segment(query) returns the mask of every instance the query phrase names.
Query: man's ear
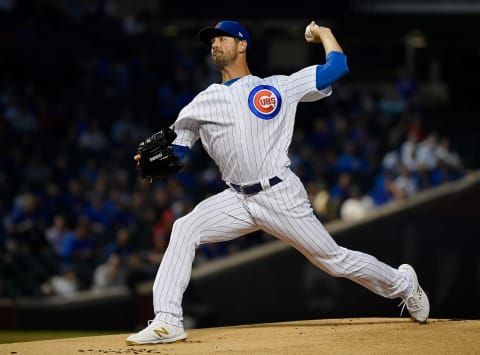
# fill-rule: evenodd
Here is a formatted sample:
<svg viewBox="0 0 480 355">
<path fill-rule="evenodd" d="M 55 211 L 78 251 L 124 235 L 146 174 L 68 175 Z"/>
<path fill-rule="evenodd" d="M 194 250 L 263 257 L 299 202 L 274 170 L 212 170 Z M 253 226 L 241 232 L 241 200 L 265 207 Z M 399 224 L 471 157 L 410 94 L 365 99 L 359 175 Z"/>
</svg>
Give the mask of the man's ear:
<svg viewBox="0 0 480 355">
<path fill-rule="evenodd" d="M 239 42 L 240 44 L 240 50 L 241 52 L 245 52 L 247 48 L 247 41 L 243 41 L 245 40 Z"/>
</svg>

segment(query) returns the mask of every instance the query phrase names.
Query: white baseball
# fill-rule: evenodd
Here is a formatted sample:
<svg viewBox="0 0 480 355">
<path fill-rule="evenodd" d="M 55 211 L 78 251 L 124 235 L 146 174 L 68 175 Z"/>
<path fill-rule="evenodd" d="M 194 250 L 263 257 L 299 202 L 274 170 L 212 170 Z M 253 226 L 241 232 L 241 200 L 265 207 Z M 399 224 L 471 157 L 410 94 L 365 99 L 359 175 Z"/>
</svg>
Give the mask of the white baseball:
<svg viewBox="0 0 480 355">
<path fill-rule="evenodd" d="M 311 31 L 310 25 L 307 25 L 305 31 L 305 35 L 308 39 L 309 38 L 313 37 L 313 35 Z"/>
</svg>

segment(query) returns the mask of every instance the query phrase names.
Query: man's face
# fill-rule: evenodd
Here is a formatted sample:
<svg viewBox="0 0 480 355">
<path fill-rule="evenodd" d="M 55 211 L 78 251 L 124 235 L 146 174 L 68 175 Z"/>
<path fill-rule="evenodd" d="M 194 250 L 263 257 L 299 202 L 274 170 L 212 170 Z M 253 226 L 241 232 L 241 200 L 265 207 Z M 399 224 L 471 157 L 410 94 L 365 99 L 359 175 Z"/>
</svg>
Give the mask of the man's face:
<svg viewBox="0 0 480 355">
<path fill-rule="evenodd" d="M 211 53 L 212 63 L 219 68 L 222 68 L 227 66 L 236 60 L 238 56 L 238 48 L 239 40 L 232 37 L 224 36 L 221 36 L 212 38 Z"/>
</svg>

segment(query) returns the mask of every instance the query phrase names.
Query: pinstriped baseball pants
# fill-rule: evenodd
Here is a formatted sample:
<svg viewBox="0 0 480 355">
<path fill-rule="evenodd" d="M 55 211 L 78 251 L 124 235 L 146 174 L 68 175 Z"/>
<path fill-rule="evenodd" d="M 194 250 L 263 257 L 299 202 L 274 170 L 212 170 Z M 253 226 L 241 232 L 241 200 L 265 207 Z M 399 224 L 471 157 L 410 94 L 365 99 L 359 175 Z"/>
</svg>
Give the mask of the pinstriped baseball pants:
<svg viewBox="0 0 480 355">
<path fill-rule="evenodd" d="M 162 320 L 171 324 L 181 326 L 183 318 L 182 303 L 183 295 L 189 283 L 196 249 L 200 244 L 227 241 L 261 229 L 294 247 L 316 266 L 330 275 L 349 279 L 386 298 L 397 298 L 403 296 L 409 286 L 407 277 L 394 268 L 367 254 L 342 247 L 337 244 L 314 214 L 302 182 L 294 173 L 288 170 L 282 177 L 282 182 L 254 195 L 243 195 L 229 188 L 200 202 L 190 213 L 176 220 L 173 226 L 170 242 L 158 270 L 153 287 L 153 302 L 156 319 Z"/>
</svg>

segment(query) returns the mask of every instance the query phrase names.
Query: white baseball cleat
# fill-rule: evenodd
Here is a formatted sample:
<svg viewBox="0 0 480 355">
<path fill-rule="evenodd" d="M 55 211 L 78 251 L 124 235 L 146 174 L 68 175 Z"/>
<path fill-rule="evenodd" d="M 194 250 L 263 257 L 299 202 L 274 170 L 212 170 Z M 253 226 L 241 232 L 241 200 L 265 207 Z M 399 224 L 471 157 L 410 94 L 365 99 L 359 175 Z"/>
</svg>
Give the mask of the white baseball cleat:
<svg viewBox="0 0 480 355">
<path fill-rule="evenodd" d="M 429 299 L 427 295 L 420 286 L 418 280 L 416 273 L 414 269 L 411 265 L 407 264 L 403 264 L 398 267 L 399 271 L 407 273 L 412 283 L 412 289 L 410 294 L 399 304 L 403 306 L 401 312 L 402 315 L 405 306 L 413 319 L 421 323 L 426 323 L 429 315 L 430 309 Z"/>
<path fill-rule="evenodd" d="M 187 336 L 183 328 L 183 327 L 174 326 L 159 320 L 150 320 L 146 328 L 135 334 L 130 335 L 126 340 L 126 345 L 139 345 L 152 344 L 171 343 L 185 340 Z"/>
</svg>

